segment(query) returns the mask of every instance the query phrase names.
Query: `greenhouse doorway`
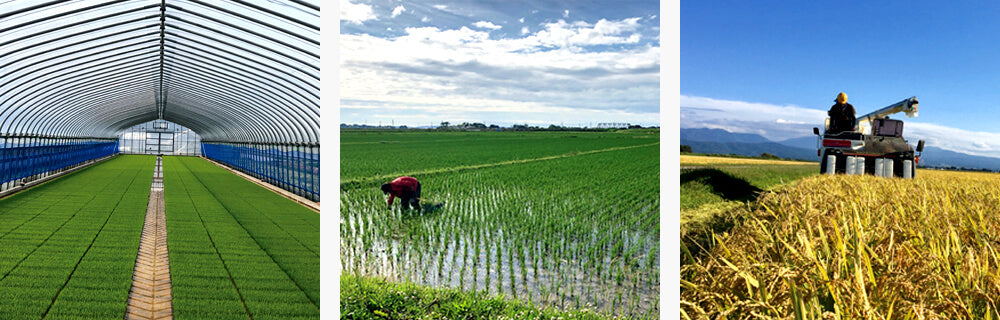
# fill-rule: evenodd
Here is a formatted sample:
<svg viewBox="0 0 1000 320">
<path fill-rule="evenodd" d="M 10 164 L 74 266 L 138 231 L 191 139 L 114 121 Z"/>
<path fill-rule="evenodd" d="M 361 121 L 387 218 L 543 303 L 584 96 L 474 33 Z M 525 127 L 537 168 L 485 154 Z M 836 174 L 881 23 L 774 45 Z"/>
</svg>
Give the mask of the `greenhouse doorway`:
<svg viewBox="0 0 1000 320">
<path fill-rule="evenodd" d="M 174 134 L 171 132 L 147 132 L 145 153 L 150 154 L 160 155 L 173 152 L 173 146 Z"/>
<path fill-rule="evenodd" d="M 169 121 L 155 120 L 128 128 L 121 133 L 119 141 L 119 152 L 126 154 L 180 155 L 193 156 L 201 156 L 201 137 L 189 129 Z"/>
</svg>

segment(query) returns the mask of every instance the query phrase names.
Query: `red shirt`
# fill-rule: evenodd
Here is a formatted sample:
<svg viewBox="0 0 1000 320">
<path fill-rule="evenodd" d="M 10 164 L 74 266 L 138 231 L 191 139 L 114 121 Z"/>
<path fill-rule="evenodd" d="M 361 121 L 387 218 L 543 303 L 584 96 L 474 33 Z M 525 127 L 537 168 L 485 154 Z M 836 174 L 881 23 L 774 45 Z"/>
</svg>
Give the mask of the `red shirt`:
<svg viewBox="0 0 1000 320">
<path fill-rule="evenodd" d="M 395 197 L 402 197 L 404 191 L 409 191 L 416 192 L 419 183 L 415 178 L 407 176 L 396 178 L 396 179 L 390 182 L 391 189 L 389 192 L 390 196 L 388 200 L 388 205 L 391 206 L 393 202 Z"/>
</svg>

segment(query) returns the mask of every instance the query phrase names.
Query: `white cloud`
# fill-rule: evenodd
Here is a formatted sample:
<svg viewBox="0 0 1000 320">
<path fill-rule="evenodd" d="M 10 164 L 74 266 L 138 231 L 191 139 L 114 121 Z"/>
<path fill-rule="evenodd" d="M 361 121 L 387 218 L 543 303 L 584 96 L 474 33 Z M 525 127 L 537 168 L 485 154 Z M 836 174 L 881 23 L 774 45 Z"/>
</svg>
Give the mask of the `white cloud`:
<svg viewBox="0 0 1000 320">
<path fill-rule="evenodd" d="M 526 35 L 526 34 L 530 33 L 530 31 L 528 27 L 522 27 L 521 29 L 521 33 L 522 35 Z"/>
<path fill-rule="evenodd" d="M 525 20 L 524 17 L 521 17 L 519 20 L 520 23 L 524 23 Z"/>
<path fill-rule="evenodd" d="M 392 12 L 391 17 L 394 18 L 406 11 L 406 9 L 404 6 L 400 5 L 396 7 L 395 7 Z"/>
<path fill-rule="evenodd" d="M 568 18 L 569 14 L 569 10 L 564 10 L 563 16 L 564 18 Z"/>
<path fill-rule="evenodd" d="M 492 23 L 487 21 L 479 21 L 473 24 L 475 27 L 482 28 L 490 29 L 494 30 L 502 28 L 501 26 Z"/>
<path fill-rule="evenodd" d="M 446 5 L 433 5 L 433 7 L 439 10 L 446 10 L 448 6 Z"/>
<path fill-rule="evenodd" d="M 566 46 L 552 43 L 551 39 L 528 34 L 529 30 L 524 26 L 521 38 L 490 39 L 489 31 L 462 27 L 458 29 L 440 29 L 436 27 L 405 28 L 405 35 L 392 38 L 381 38 L 370 35 L 345 34 L 340 36 L 342 120 L 349 123 L 355 119 L 393 116 L 397 119 L 412 119 L 418 125 L 438 121 L 489 120 L 493 121 L 558 123 L 564 121 L 616 121 L 645 124 L 659 124 L 659 46 L 637 45 L 614 51 L 587 51 L 586 46 L 598 41 L 572 38 L 581 34 L 596 33 L 605 37 L 615 37 L 620 44 L 629 40 L 617 34 L 601 35 L 602 31 L 622 33 L 634 31 L 631 22 L 622 20 L 591 24 L 584 22 L 559 22 L 545 30 L 566 30 Z"/>
<path fill-rule="evenodd" d="M 700 128 L 705 127 L 726 130 L 732 132 L 759 134 L 771 140 L 778 141 L 804 136 L 811 134 L 811 127 L 822 126 L 826 116 L 825 111 L 806 108 L 790 105 L 782 106 L 770 104 L 716 99 L 681 95 L 680 100 L 680 124 L 682 128 Z"/>
<path fill-rule="evenodd" d="M 639 22 L 641 18 L 635 17 L 621 20 L 613 21 L 602 19 L 593 25 L 580 21 L 569 23 L 563 20 L 552 23 L 543 24 L 544 30 L 537 32 L 537 41 L 547 46 L 556 46 L 563 47 L 631 43 L 636 43 L 640 40 L 638 34 L 633 34 L 626 38 L 618 35 L 637 30 L 640 26 Z"/>
<path fill-rule="evenodd" d="M 340 0 L 339 6 L 340 8 L 340 14 L 341 20 L 356 24 L 363 24 L 364 21 L 373 20 L 378 20 L 374 13 L 371 6 L 364 4 L 358 4 L 352 3 L 348 0 Z"/>
<path fill-rule="evenodd" d="M 680 100 L 680 128 L 709 128 L 722 129 L 732 132 L 759 134 L 774 141 L 778 141 L 812 135 L 811 127 L 822 127 L 827 116 L 825 110 L 820 110 L 792 105 L 778 105 L 763 103 L 757 103 L 681 95 Z M 925 140 L 927 145 L 958 152 L 982 156 L 1000 157 L 1000 133 L 963 130 L 936 124 L 905 120 L 903 134 L 910 143 L 915 145 L 917 140 Z"/>
<path fill-rule="evenodd" d="M 703 97 L 680 95 L 681 116 L 683 121 L 686 112 L 690 112 L 692 116 L 697 114 L 697 119 L 729 118 L 747 121 L 759 121 L 776 122 L 780 119 L 782 123 L 794 122 L 799 123 L 823 123 L 826 116 L 825 111 L 790 105 L 781 106 L 772 104 L 725 100 L 721 100 Z"/>
<path fill-rule="evenodd" d="M 425 23 L 429 21 L 430 20 L 427 16 L 423 16 L 425 17 L 422 17 L 421 22 L 425 22 Z"/>
<path fill-rule="evenodd" d="M 926 141 L 926 145 L 969 154 L 993 157 L 1000 157 L 1000 133 L 976 131 L 970 131 L 929 123 L 915 122 L 911 120 L 904 123 L 904 136 L 911 140 L 922 139 Z"/>
<path fill-rule="evenodd" d="M 811 125 L 814 123 L 810 123 L 799 121 L 787 120 L 779 118 L 774 122 L 781 124 L 802 124 Z"/>
</svg>

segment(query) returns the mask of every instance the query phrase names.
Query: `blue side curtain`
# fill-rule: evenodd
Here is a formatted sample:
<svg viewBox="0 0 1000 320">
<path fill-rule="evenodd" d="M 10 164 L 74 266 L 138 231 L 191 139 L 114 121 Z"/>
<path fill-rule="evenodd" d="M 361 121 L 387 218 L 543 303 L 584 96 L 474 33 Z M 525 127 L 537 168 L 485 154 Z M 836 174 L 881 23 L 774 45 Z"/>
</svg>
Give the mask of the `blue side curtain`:
<svg viewBox="0 0 1000 320">
<path fill-rule="evenodd" d="M 276 145 L 254 145 L 219 143 L 202 143 L 202 152 L 205 157 L 227 164 L 233 168 L 269 183 L 314 201 L 319 201 L 319 158 L 318 147 L 299 147 Z"/>
<path fill-rule="evenodd" d="M 117 153 L 117 142 L 85 142 L 65 144 L 34 146 L 21 146 L 0 148 L 0 183 L 4 183 L 38 174 L 60 169 L 87 161 L 111 155 Z"/>
</svg>

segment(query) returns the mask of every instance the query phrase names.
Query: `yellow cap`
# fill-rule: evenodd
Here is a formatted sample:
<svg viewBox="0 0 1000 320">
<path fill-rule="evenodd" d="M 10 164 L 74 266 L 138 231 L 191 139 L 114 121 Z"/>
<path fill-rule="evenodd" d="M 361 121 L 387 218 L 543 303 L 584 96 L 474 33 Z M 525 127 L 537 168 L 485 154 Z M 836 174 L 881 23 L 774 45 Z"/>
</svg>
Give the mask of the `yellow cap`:
<svg viewBox="0 0 1000 320">
<path fill-rule="evenodd" d="M 836 101 L 839 103 L 846 103 L 848 98 L 847 97 L 846 93 L 842 92 L 840 92 L 837 96 Z"/>
</svg>

